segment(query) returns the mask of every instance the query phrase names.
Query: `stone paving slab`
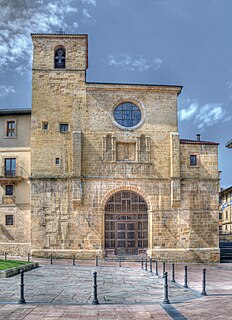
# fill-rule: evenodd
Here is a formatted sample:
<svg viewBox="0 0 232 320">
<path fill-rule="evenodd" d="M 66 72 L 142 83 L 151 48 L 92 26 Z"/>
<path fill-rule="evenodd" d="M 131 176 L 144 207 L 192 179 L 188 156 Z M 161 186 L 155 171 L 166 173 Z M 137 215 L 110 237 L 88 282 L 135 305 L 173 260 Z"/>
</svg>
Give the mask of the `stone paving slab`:
<svg viewBox="0 0 232 320">
<path fill-rule="evenodd" d="M 72 267 L 70 261 L 56 261 L 54 265 L 49 265 L 48 261 L 42 263 L 42 268 L 25 273 L 25 283 L 27 292 L 25 296 L 27 303 L 23 305 L 19 305 L 14 302 L 18 300 L 19 284 L 19 276 L 0 280 L 0 293 L 5 300 L 3 289 L 7 291 L 7 297 L 11 300 L 10 304 L 4 303 L 0 304 L 0 320 L 13 319 L 39 320 L 44 319 L 78 319 L 125 320 L 150 319 L 165 320 L 169 319 L 180 320 L 192 319 L 197 320 L 214 320 L 219 319 L 232 320 L 232 264 L 214 264 L 208 265 L 192 264 L 188 265 L 188 282 L 190 289 L 184 290 L 182 286 L 184 277 L 184 264 L 176 264 L 176 279 L 178 283 L 170 288 L 171 305 L 165 305 L 161 303 L 163 297 L 162 278 L 141 269 L 139 263 L 123 263 L 123 267 L 119 268 L 116 264 L 111 264 L 107 269 L 103 262 L 100 268 L 93 267 L 94 262 L 82 262 Z M 91 305 L 92 297 L 92 273 L 96 269 L 99 274 L 99 299 L 101 304 L 96 306 Z M 207 268 L 207 296 L 198 298 L 201 290 L 202 269 Z M 34 302 L 29 304 L 29 290 L 33 295 Z M 42 303 L 36 303 L 37 297 L 47 302 Z M 167 272 L 171 272 L 171 265 L 167 264 Z M 73 300 L 72 304 L 66 303 L 71 296 Z M 65 287 L 62 291 L 59 286 L 60 283 Z M 43 269 L 47 276 L 40 275 Z M 80 303 L 80 298 L 85 299 L 85 303 Z M 173 294 L 177 295 L 176 302 L 173 298 Z M 105 296 L 111 301 L 103 301 Z M 46 299 L 54 301 L 48 304 Z M 112 289 L 116 289 L 115 293 L 111 293 Z M 53 285 L 49 284 L 52 279 Z M 159 267 L 161 273 L 161 263 Z"/>
<path fill-rule="evenodd" d="M 101 267 L 81 266 L 59 265 L 45 265 L 40 268 L 25 273 L 24 277 L 25 285 L 25 298 L 27 302 L 34 303 L 71 304 L 92 304 L 93 295 L 93 272 L 97 270 L 98 276 L 98 299 L 101 304 L 133 304 L 144 303 L 148 304 L 161 303 L 163 299 L 163 279 L 149 272 L 144 270 L 121 267 Z M 19 298 L 19 285 L 20 279 L 18 275 L 7 279 L 0 279 L 0 302 L 17 302 Z M 192 290 L 187 290 L 175 284 L 169 283 L 169 287 L 170 301 L 174 303 L 196 298 L 200 296 L 199 292 Z"/>
</svg>

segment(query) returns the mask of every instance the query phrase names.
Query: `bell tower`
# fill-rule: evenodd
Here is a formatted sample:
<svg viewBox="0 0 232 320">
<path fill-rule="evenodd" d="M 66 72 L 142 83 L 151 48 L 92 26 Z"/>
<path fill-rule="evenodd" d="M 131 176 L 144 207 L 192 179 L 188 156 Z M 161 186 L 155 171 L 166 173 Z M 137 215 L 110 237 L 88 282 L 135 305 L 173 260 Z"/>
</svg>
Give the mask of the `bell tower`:
<svg viewBox="0 0 232 320">
<path fill-rule="evenodd" d="M 81 130 L 81 112 L 86 108 L 86 70 L 88 66 L 88 40 L 87 35 L 59 34 L 32 34 L 33 48 L 32 93 L 31 138 L 31 220 L 32 242 L 32 252 L 40 252 L 46 249 L 59 248 L 68 248 L 69 242 L 65 243 L 69 237 L 69 228 L 73 213 L 73 201 L 81 201 Z"/>
<path fill-rule="evenodd" d="M 88 67 L 88 36 L 84 34 L 80 35 L 66 34 L 32 34 L 33 48 L 33 71 L 38 70 L 47 70 L 54 71 L 57 69 L 63 69 L 63 71 L 85 71 Z M 63 63 L 61 67 L 58 63 L 62 61 Z M 55 61 L 57 61 L 57 66 L 55 62 Z"/>
<path fill-rule="evenodd" d="M 84 108 L 86 104 L 86 70 L 88 67 L 88 39 L 87 35 L 60 34 L 32 34 L 33 48 L 32 91 L 32 136 L 31 140 L 32 158 L 32 176 L 47 176 L 66 175 L 72 173 L 72 151 L 70 147 L 72 145 L 73 137 L 72 132 L 81 131 L 81 120 L 80 109 Z"/>
</svg>

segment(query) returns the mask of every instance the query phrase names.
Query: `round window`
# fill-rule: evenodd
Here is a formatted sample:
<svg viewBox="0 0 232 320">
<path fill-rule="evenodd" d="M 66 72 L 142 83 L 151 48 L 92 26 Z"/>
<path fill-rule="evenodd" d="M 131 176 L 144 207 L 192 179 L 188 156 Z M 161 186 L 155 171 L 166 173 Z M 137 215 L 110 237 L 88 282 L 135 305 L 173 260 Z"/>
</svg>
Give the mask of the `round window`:
<svg viewBox="0 0 232 320">
<path fill-rule="evenodd" d="M 128 102 L 125 102 L 115 107 L 114 112 L 114 118 L 117 123 L 122 126 L 127 128 L 136 126 L 141 120 L 142 116 L 141 111 L 137 106 L 132 103 Z"/>
</svg>

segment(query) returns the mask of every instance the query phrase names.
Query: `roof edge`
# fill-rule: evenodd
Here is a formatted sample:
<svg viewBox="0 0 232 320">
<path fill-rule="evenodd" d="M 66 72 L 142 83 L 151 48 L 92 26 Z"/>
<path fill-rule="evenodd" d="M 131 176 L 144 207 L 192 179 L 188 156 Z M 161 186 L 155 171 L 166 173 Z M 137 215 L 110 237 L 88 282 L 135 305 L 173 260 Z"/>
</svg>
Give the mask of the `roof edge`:
<svg viewBox="0 0 232 320">
<path fill-rule="evenodd" d="M 184 139 L 180 139 L 180 144 L 189 144 L 204 145 L 218 145 L 220 144 L 216 142 L 206 141 L 200 141 L 196 140 Z"/>
<path fill-rule="evenodd" d="M 0 114 L 1 116 L 8 115 L 16 115 L 31 114 L 31 109 L 27 108 L 23 108 L 21 109 L 0 109 Z"/>
<path fill-rule="evenodd" d="M 67 37 L 83 37 L 88 38 L 88 34 L 77 34 L 61 33 L 31 33 L 31 37 L 51 37 L 55 36 L 64 37 L 62 38 Z"/>
<path fill-rule="evenodd" d="M 230 139 L 225 145 L 225 147 L 230 148 L 232 148 L 232 139 Z"/>
<path fill-rule="evenodd" d="M 232 186 L 228 187 L 224 189 L 219 192 L 220 195 L 229 191 L 232 190 Z"/>
<path fill-rule="evenodd" d="M 86 84 L 89 85 L 100 85 L 119 86 L 132 86 L 155 87 L 174 88 L 179 89 L 179 93 L 177 94 L 180 94 L 183 88 L 183 86 L 181 85 L 167 85 L 163 84 L 141 83 L 124 83 L 118 82 L 120 83 L 104 82 L 93 82 L 87 81 Z"/>
</svg>

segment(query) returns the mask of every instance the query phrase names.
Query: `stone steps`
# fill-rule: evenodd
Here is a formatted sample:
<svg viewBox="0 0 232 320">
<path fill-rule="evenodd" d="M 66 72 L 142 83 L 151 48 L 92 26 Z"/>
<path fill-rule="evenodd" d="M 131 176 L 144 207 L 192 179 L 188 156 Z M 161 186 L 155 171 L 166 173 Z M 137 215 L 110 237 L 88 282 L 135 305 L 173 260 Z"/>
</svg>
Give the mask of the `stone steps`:
<svg viewBox="0 0 232 320">
<path fill-rule="evenodd" d="M 120 261 L 137 262 L 141 262 L 142 256 L 134 255 L 126 255 L 128 256 L 122 255 L 124 256 L 116 255 L 111 255 L 113 256 L 108 256 L 103 260 L 108 261 L 117 261 L 122 260 Z M 146 258 L 146 257 L 147 256 L 143 256 L 144 262 Z"/>
<path fill-rule="evenodd" d="M 220 242 L 220 262 L 225 263 L 232 263 L 232 242 Z"/>
</svg>

